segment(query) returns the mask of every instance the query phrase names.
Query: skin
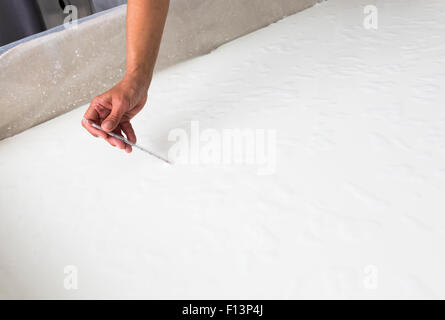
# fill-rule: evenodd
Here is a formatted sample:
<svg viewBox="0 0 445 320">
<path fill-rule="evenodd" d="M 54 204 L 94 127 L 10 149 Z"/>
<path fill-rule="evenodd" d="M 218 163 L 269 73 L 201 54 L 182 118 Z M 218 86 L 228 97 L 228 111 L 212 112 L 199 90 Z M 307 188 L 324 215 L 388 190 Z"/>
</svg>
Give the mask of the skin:
<svg viewBox="0 0 445 320">
<path fill-rule="evenodd" d="M 169 0 L 128 0 L 127 11 L 127 55 L 126 72 L 121 81 L 108 91 L 94 98 L 86 112 L 83 118 L 101 125 L 103 130 L 126 136 L 129 141 L 136 143 L 136 136 L 130 121 L 135 116 L 142 110 L 147 101 L 147 95 L 158 53 L 169 6 Z M 130 153 L 132 150 L 131 146 L 96 129 L 83 120 L 81 125 L 94 136 L 103 138 L 111 145 Z"/>
</svg>

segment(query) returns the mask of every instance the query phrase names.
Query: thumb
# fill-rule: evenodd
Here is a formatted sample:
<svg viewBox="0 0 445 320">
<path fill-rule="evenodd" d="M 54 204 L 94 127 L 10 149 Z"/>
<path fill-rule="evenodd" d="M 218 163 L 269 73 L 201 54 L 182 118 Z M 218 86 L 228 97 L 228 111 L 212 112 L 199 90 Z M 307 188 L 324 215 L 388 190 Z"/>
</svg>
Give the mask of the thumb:
<svg viewBox="0 0 445 320">
<path fill-rule="evenodd" d="M 125 101 L 125 99 L 113 99 L 112 104 L 112 110 L 111 112 L 103 122 L 101 126 L 104 131 L 110 132 L 114 130 L 119 124 L 121 119 L 125 112 L 128 108 L 128 102 Z"/>
</svg>

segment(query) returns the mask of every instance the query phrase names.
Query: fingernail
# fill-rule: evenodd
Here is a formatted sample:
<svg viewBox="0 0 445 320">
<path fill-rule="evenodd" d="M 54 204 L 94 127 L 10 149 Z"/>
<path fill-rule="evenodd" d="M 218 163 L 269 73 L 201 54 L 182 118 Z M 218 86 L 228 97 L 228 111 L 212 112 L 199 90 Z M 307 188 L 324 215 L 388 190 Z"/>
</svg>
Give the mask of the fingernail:
<svg viewBox="0 0 445 320">
<path fill-rule="evenodd" d="M 111 130 L 113 126 L 112 122 L 108 121 L 107 121 L 102 124 L 102 128 L 105 130 Z"/>
</svg>

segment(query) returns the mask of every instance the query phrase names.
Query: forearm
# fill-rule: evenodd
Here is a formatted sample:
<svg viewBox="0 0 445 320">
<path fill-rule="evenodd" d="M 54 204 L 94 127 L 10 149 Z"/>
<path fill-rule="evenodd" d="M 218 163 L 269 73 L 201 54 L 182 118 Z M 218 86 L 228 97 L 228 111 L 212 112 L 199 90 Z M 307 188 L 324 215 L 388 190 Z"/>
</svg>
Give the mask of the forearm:
<svg viewBox="0 0 445 320">
<path fill-rule="evenodd" d="M 127 11 L 127 59 L 126 76 L 137 80 L 148 89 L 150 83 L 158 53 L 164 28 L 169 6 L 169 0 L 128 0 Z"/>
</svg>

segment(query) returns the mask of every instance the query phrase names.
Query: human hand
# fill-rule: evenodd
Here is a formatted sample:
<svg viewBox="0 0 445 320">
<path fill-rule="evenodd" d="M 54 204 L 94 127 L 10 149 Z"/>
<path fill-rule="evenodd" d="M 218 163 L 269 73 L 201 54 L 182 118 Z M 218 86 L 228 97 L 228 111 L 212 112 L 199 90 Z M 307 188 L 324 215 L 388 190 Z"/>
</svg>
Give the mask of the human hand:
<svg viewBox="0 0 445 320">
<path fill-rule="evenodd" d="M 108 91 L 94 98 L 91 103 L 84 116 L 85 121 L 82 121 L 82 126 L 95 137 L 100 137 L 104 139 L 113 146 L 117 147 L 129 153 L 133 150 L 131 146 L 116 138 L 109 136 L 106 132 L 112 132 L 119 135 L 125 134 L 126 138 L 132 143 L 136 143 L 136 136 L 130 121 L 134 116 L 142 110 L 147 100 L 147 94 L 148 88 L 147 81 L 140 80 L 136 77 L 126 76 L 121 81 Z M 87 121 L 93 122 L 99 124 L 104 131 L 95 128 Z"/>
</svg>

